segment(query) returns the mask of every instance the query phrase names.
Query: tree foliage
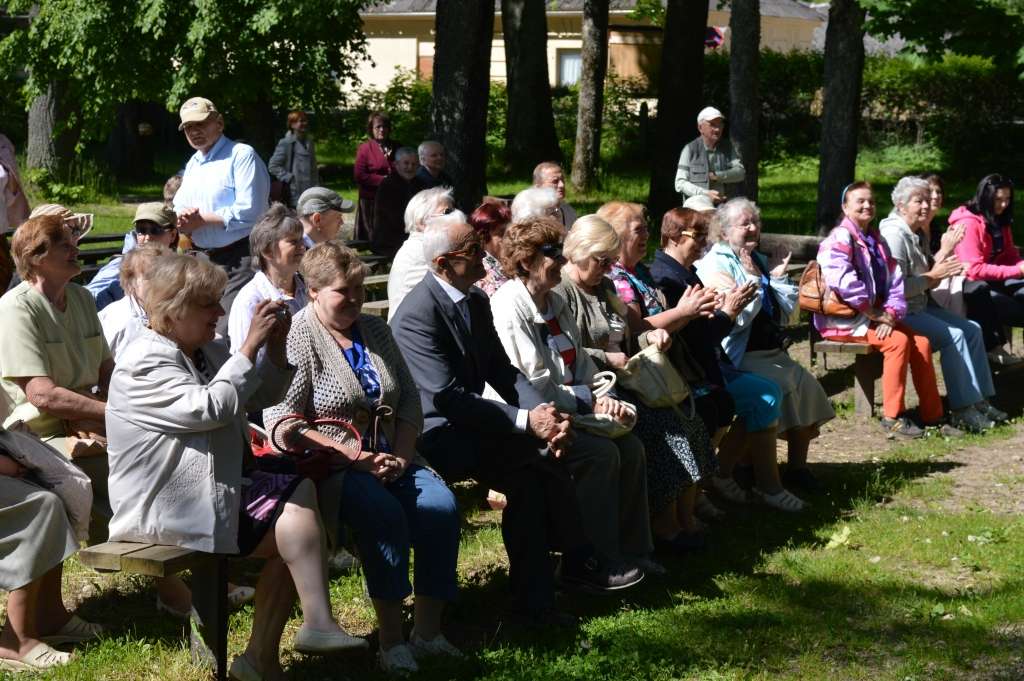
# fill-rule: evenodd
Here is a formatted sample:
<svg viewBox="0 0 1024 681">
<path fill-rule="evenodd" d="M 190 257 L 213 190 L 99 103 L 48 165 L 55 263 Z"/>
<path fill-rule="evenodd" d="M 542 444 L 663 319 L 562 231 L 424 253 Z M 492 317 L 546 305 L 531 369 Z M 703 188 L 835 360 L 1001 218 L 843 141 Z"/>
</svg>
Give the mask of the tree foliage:
<svg viewBox="0 0 1024 681">
<path fill-rule="evenodd" d="M 376 0 L 216 0 L 120 2 L 116 0 L 13 0 L 0 4 L 10 14 L 37 12 L 28 26 L 14 31 L 0 42 L 0 69 L 10 72 L 27 68 L 28 76 L 23 93 L 26 106 L 58 77 L 67 84 L 67 95 L 74 104 L 67 124 L 79 127 L 86 138 L 99 139 L 110 129 L 118 104 L 131 100 L 158 101 L 174 112 L 188 96 L 206 95 L 230 116 L 246 118 L 255 106 L 334 108 L 344 101 L 343 83 L 351 82 L 365 45 L 359 11 Z"/>
</svg>

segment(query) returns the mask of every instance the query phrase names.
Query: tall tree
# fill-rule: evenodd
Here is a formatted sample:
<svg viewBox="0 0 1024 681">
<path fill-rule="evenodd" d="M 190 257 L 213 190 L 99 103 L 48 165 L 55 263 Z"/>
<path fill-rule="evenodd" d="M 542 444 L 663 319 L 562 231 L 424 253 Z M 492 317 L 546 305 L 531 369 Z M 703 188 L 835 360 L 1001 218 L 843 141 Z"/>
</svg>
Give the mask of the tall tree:
<svg viewBox="0 0 1024 681">
<path fill-rule="evenodd" d="M 33 7 L 39 11 L 25 27 L 19 27 L 0 41 L 0 71 L 11 73 L 27 68 L 26 104 L 47 93 L 56 79 L 67 86 L 67 101 L 73 102 L 84 140 L 102 140 L 116 123 L 118 106 L 127 101 L 159 101 L 175 113 L 186 98 L 199 94 L 211 98 L 232 122 L 242 122 L 247 137 L 258 143 L 272 142 L 274 131 L 268 129 L 268 107 L 300 107 L 324 110 L 336 108 L 345 98 L 345 84 L 353 82 L 357 60 L 363 55 L 365 43 L 359 12 L 375 0 L 265 0 L 255 5 L 248 0 L 206 0 L 184 3 L 158 1 L 127 3 L 116 0 L 10 0 L 4 4 L 7 12 L 27 14 Z"/>
<path fill-rule="evenodd" d="M 433 68 L 433 89 L 432 118 L 435 135 L 446 148 L 448 156 L 447 172 L 454 178 L 456 203 L 464 209 L 473 209 L 486 191 L 486 127 L 489 89 L 490 55 L 495 15 L 494 3 L 477 0 L 446 0 L 438 3 L 435 22 L 435 52 Z"/>
<path fill-rule="evenodd" d="M 679 204 L 679 196 L 674 187 L 674 179 L 680 153 L 684 145 L 696 136 L 696 117 L 702 105 L 704 41 L 709 7 L 707 0 L 667 0 L 659 82 L 656 133 L 657 144 L 652 151 L 652 169 L 648 207 L 654 220 L 658 220 L 665 211 Z"/>
<path fill-rule="evenodd" d="M 31 169 L 44 169 L 59 177 L 67 168 L 73 154 L 77 138 L 77 126 L 68 104 L 70 99 L 64 81 L 55 80 L 46 84 L 45 88 L 33 99 L 28 111 L 28 141 L 26 153 L 27 167 Z"/>
<path fill-rule="evenodd" d="M 507 115 L 505 149 L 506 160 L 517 174 L 531 169 L 541 161 L 561 161 L 561 154 L 555 129 L 547 60 L 547 28 L 545 0 L 502 0 L 502 30 L 505 48 L 507 77 Z"/>
<path fill-rule="evenodd" d="M 757 200 L 758 188 L 759 137 L 759 123 L 761 108 L 761 100 L 759 90 L 760 26 L 760 0 L 731 0 L 730 28 L 731 38 L 729 90 L 730 94 L 729 125 L 730 136 L 737 147 L 746 172 L 744 187 L 746 196 L 753 200 Z"/>
<path fill-rule="evenodd" d="M 863 73 L 865 53 L 863 40 L 865 13 L 856 0 L 831 0 L 824 54 L 824 91 L 818 188 L 817 219 L 819 231 L 824 234 L 833 227 L 840 212 L 840 195 L 844 186 L 853 181 L 856 167 Z"/>
<path fill-rule="evenodd" d="M 582 59 L 578 103 L 577 131 L 571 178 L 574 188 L 578 191 L 587 191 L 593 186 L 600 159 L 600 150 L 604 97 L 604 82 L 607 70 L 608 52 L 608 24 L 609 0 L 584 0 L 582 26 Z"/>
</svg>

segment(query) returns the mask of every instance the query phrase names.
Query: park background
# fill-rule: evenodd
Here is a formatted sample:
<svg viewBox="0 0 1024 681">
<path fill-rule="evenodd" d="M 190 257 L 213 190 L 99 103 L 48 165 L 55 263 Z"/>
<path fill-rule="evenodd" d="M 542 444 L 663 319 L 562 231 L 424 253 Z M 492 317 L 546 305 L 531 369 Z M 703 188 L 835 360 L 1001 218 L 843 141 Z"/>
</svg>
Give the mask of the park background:
<svg viewBox="0 0 1024 681">
<path fill-rule="evenodd" d="M 394 138 L 413 144 L 432 137 L 447 145 L 460 201 L 468 205 L 485 193 L 507 195 L 525 187 L 535 162 L 559 157 L 573 176 L 568 198 L 582 214 L 613 198 L 648 203 L 653 219 L 677 200 L 670 187 L 680 148 L 696 135 L 695 113 L 708 103 L 723 109 L 742 148 L 768 231 L 815 235 L 834 221 L 840 188 L 856 177 L 876 184 L 880 215 L 889 210 L 888 189 L 903 174 L 934 171 L 947 178 L 946 215 L 990 171 L 1020 177 L 1024 120 L 1021 116 L 1022 0 L 842 0 L 803 7 L 821 17 L 820 42 L 795 51 L 763 50 L 762 29 L 780 0 L 520 0 L 360 1 L 220 0 L 117 2 L 113 0 L 0 1 L 0 130 L 15 140 L 34 204 L 49 199 L 97 214 L 97 232 L 125 232 L 137 201 L 157 198 L 164 179 L 181 168 L 191 152 L 177 128 L 176 108 L 190 95 L 209 96 L 227 116 L 229 136 L 249 141 L 267 159 L 290 108 L 309 110 L 326 184 L 353 198 L 352 162 L 370 110 L 383 108 L 394 116 Z M 471 653 L 466 661 L 429 665 L 421 676 L 430 679 L 1024 679 L 1023 439 L 1016 424 L 954 443 L 938 439 L 895 447 L 874 425 L 852 414 L 849 366 L 815 367 L 839 411 L 811 455 L 830 491 L 798 518 L 733 507 L 707 553 L 667 563 L 671 571 L 622 597 L 600 600 L 566 598 L 562 605 L 587 618 L 579 632 L 523 633 L 506 625 L 500 611 L 506 585 L 498 515 L 480 509 L 476 489 L 458 488 L 465 515 L 460 574 L 463 595 L 448 617 L 453 640 Z M 112 637 L 80 650 L 76 663 L 46 676 L 57 679 L 204 678 L 190 663 L 179 625 L 155 612 L 151 588 L 144 578 L 99 576 L 71 560 L 64 597 L 88 619 L 109 625 Z M 432 56 L 366 85 L 355 78 L 375 66 L 363 60 L 370 16 L 401 5 L 428 16 Z M 320 660 L 284 652 L 292 678 L 376 678 L 370 656 Z M 372 617 L 359 575 L 335 575 L 330 586 L 337 616 L 356 633 L 372 632 Z M 566 39 L 557 25 L 579 13 L 579 76 L 567 86 L 550 65 L 548 43 Z M 608 37 L 625 25 L 644 27 L 646 69 L 617 73 Z M 1004 407 L 1018 415 L 1024 398 L 1011 373 L 996 377 Z M 252 608 L 233 614 L 231 651 L 238 652 L 247 636 Z M 499 27 L 505 75 L 491 80 Z M 805 341 L 793 347 L 798 360 L 810 360 Z M 241 563 L 236 577 L 252 579 L 254 566 Z M 286 647 L 299 622 L 294 617 L 286 633 Z"/>
</svg>

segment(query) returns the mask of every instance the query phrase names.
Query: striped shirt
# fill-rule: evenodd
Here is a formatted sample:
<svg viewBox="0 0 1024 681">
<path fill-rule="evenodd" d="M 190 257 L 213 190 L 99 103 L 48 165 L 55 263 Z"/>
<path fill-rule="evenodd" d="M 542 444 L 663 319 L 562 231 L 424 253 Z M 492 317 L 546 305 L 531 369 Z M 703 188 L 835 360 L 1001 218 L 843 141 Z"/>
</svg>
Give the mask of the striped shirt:
<svg viewBox="0 0 1024 681">
<path fill-rule="evenodd" d="M 570 338 L 564 334 L 555 315 L 549 312 L 542 315 L 549 332 L 547 340 L 548 346 L 560 355 L 565 365 L 565 372 L 563 383 L 567 385 L 573 385 L 573 368 L 576 358 L 576 350 Z"/>
</svg>

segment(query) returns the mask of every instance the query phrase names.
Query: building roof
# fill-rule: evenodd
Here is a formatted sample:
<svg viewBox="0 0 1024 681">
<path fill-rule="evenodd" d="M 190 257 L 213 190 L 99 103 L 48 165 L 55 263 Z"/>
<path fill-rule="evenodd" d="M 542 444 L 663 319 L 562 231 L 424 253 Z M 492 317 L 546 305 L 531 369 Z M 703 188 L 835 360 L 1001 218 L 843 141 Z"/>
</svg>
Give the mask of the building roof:
<svg viewBox="0 0 1024 681">
<path fill-rule="evenodd" d="M 804 19 L 821 21 L 820 14 L 805 4 L 796 0 L 760 0 L 762 16 Z M 438 0 L 390 0 L 382 4 L 373 6 L 365 10 L 363 14 L 384 15 L 411 14 L 434 14 Z M 548 12 L 582 12 L 584 0 L 548 0 Z M 636 0 L 609 0 L 610 12 L 624 12 L 632 10 L 636 4 Z M 709 0 L 709 10 L 718 10 L 719 0 Z M 501 0 L 494 0 L 496 11 L 500 13 Z"/>
</svg>

